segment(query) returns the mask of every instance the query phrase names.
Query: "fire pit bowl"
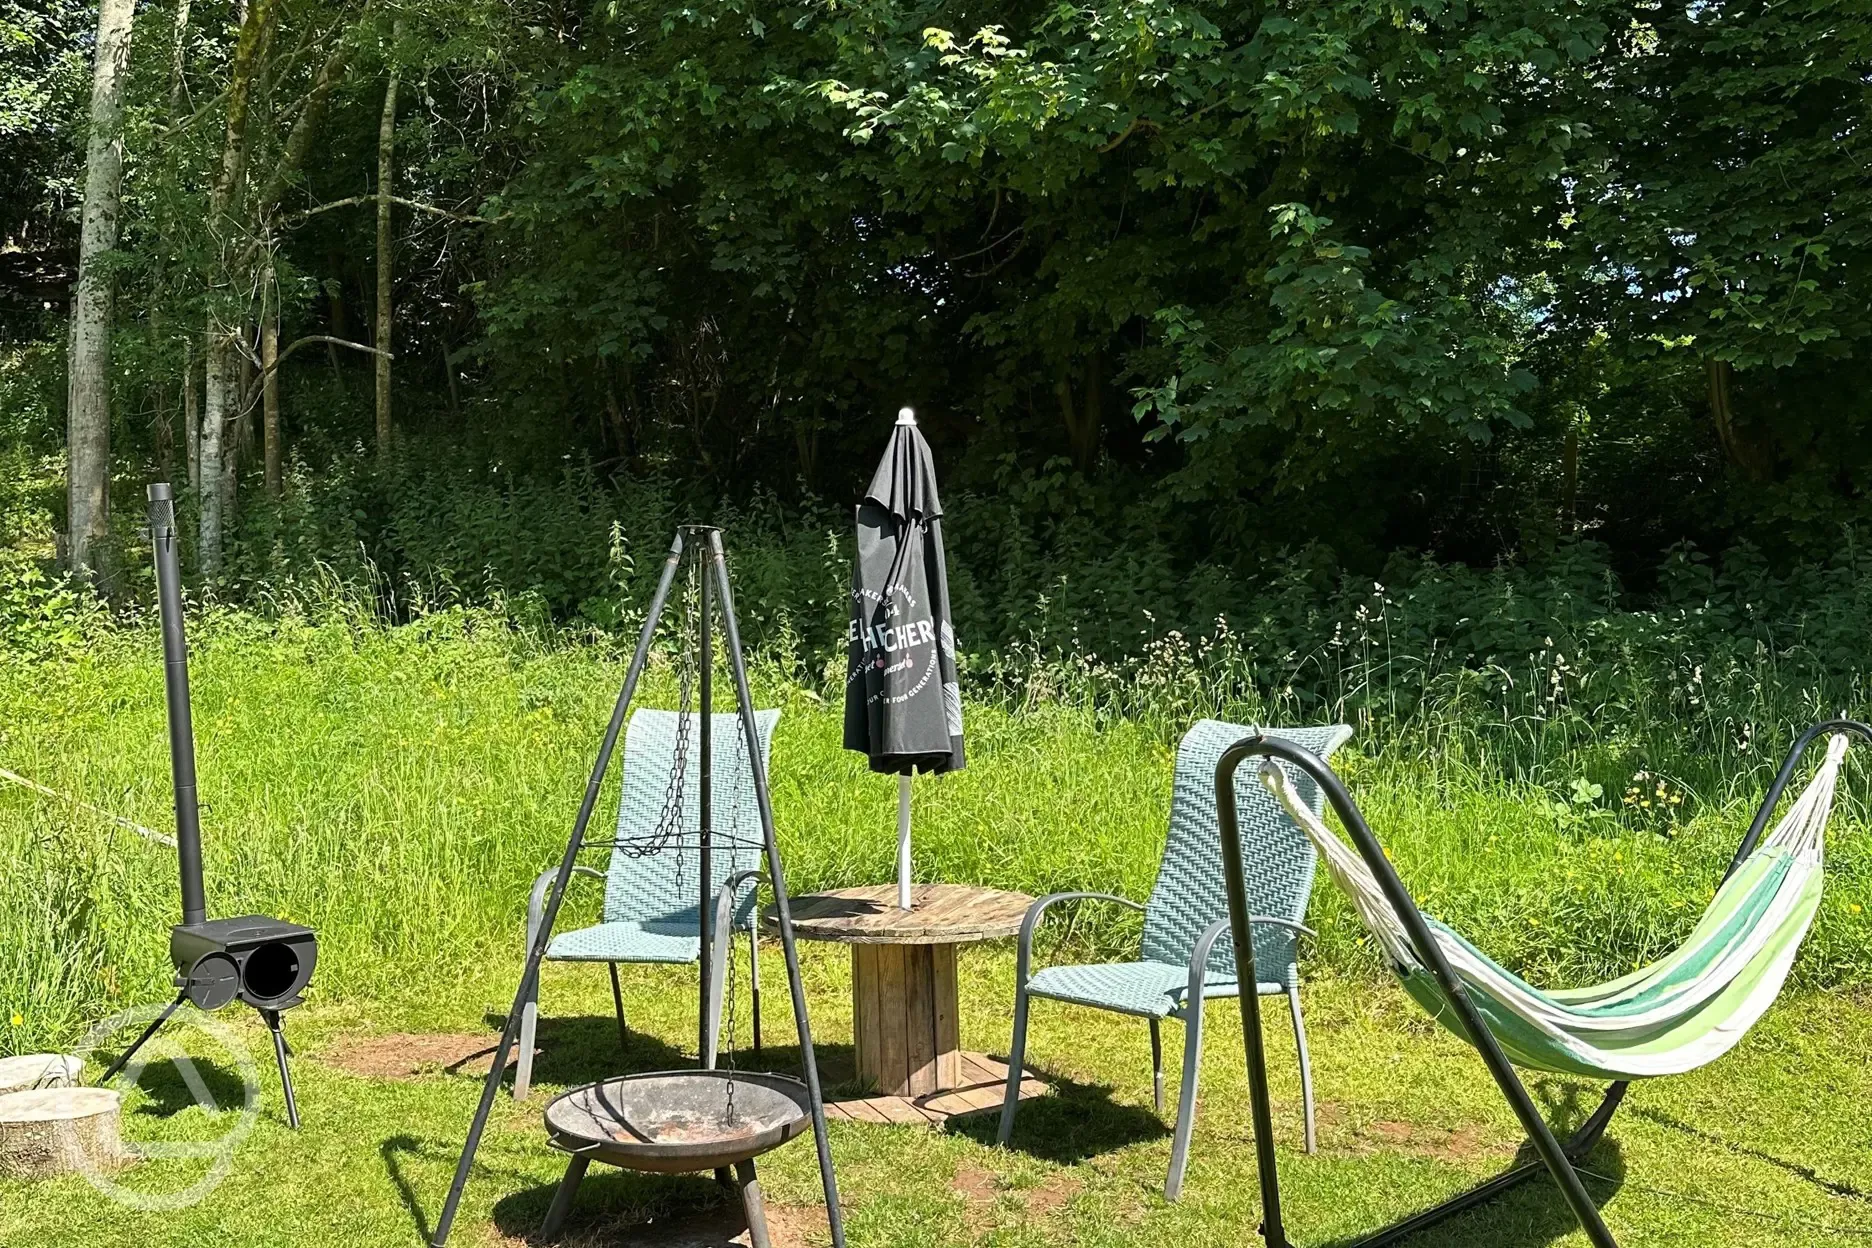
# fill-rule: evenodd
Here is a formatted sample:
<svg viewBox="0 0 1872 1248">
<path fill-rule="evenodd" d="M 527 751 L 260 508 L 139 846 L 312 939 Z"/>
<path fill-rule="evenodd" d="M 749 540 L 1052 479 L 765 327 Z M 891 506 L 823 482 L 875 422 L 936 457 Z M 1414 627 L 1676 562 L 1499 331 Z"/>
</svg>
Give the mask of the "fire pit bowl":
<svg viewBox="0 0 1872 1248">
<path fill-rule="evenodd" d="M 567 1170 L 548 1211 L 540 1238 L 550 1241 L 559 1233 L 590 1162 L 594 1160 L 637 1171 L 669 1174 L 710 1170 L 739 1191 L 755 1248 L 772 1248 L 753 1159 L 803 1132 L 811 1123 L 809 1093 L 802 1080 L 775 1074 L 690 1070 L 636 1074 L 580 1087 L 555 1098 L 543 1113 L 551 1145 L 571 1155 Z M 733 1116 L 728 1115 L 732 1087 Z"/>
<path fill-rule="evenodd" d="M 808 1092 L 802 1080 L 782 1075 L 704 1070 L 629 1075 L 574 1089 L 553 1100 L 544 1111 L 545 1124 L 554 1147 L 577 1156 L 643 1172 L 677 1173 L 719 1169 L 758 1156 L 801 1133 L 810 1125 Z M 727 1120 L 729 1086 L 732 1081 L 734 1120 Z"/>
</svg>

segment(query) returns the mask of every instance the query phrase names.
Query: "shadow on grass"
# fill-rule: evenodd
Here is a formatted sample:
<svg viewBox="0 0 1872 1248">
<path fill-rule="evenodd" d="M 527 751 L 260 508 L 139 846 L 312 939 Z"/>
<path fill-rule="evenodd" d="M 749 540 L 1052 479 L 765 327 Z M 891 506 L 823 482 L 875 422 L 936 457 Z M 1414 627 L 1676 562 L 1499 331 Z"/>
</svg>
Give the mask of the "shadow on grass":
<svg viewBox="0 0 1872 1248">
<path fill-rule="evenodd" d="M 1172 1131 L 1165 1119 L 1141 1107 L 1120 1104 L 1112 1100 L 1113 1085 L 1078 1083 L 1043 1071 L 1028 1063 L 1027 1070 L 1051 1085 L 1052 1094 L 1020 1102 L 1009 1147 L 1054 1164 L 1069 1165 L 1140 1142 L 1167 1137 Z M 952 1119 L 946 1125 L 946 1130 L 991 1148 L 996 1144 L 1001 1112 L 999 1108 Z"/>
<path fill-rule="evenodd" d="M 537 1025 L 533 1079 L 536 1084 L 574 1087 L 625 1074 L 657 1070 L 689 1069 L 697 1065 L 695 1058 L 648 1034 L 626 1030 L 622 1044 L 614 1018 L 602 1016 L 542 1017 Z M 497 1032 L 505 1026 L 505 1016 L 490 1013 L 484 1021 Z M 511 1069 L 506 1079 L 511 1083 Z"/>
<path fill-rule="evenodd" d="M 1532 1163 L 1536 1168 L 1528 1178 L 1502 1194 L 1399 1239 L 1377 1241 L 1413 1248 L 1544 1248 L 1579 1231 L 1579 1224 L 1566 1200 L 1530 1145 L 1522 1146 L 1508 1170 Z M 1592 1199 L 1602 1210 L 1623 1186 L 1627 1170 L 1621 1148 L 1614 1141 L 1602 1141 L 1580 1165 L 1581 1176 Z M 1356 1236 L 1329 1241 L 1323 1248 L 1360 1248 L 1391 1227 L 1374 1227 Z M 1305 1230 L 1287 1217 L 1289 1235 L 1304 1236 Z M 1400 1227 L 1409 1217 L 1392 1224 Z"/>
<path fill-rule="evenodd" d="M 214 1062 L 186 1055 L 149 1062 L 138 1075 L 137 1085 L 147 1098 L 136 1109 L 136 1114 L 166 1119 L 197 1105 L 216 1112 L 242 1109 L 245 1103 L 246 1086 L 239 1074 Z"/>
<path fill-rule="evenodd" d="M 1632 1110 L 1635 1115 L 1653 1123 L 1739 1156 L 1762 1162 L 1778 1169 L 1831 1195 L 1850 1200 L 1872 1203 L 1872 1193 L 1848 1181 L 1827 1179 L 1806 1164 L 1783 1159 L 1746 1144 L 1738 1143 L 1658 1110 L 1645 1107 Z"/>
<path fill-rule="evenodd" d="M 432 1239 L 433 1229 L 429 1214 L 418 1195 L 416 1183 L 407 1172 L 413 1162 L 444 1169 L 451 1177 L 459 1159 L 460 1141 L 427 1139 L 404 1133 L 386 1138 L 379 1147 L 385 1170 L 423 1243 Z M 479 1156 L 471 1174 L 471 1185 L 492 1179 L 513 1182 L 531 1181 L 531 1177 L 518 1170 L 491 1166 Z"/>
<path fill-rule="evenodd" d="M 554 1242 L 565 1244 L 655 1243 L 673 1248 L 738 1248 L 733 1240 L 747 1229 L 740 1202 L 711 1178 L 701 1175 L 649 1175 L 594 1164 L 581 1185 L 563 1230 Z M 544 1244 L 538 1233 L 555 1192 L 556 1184 L 537 1185 L 502 1198 L 494 1205 L 493 1221 L 505 1236 L 531 1244 Z"/>
<path fill-rule="evenodd" d="M 1573 1234 L 1580 1226 L 1549 1170 L 1545 1168 L 1532 1144 L 1524 1142 L 1503 1174 L 1527 1168 L 1530 1172 L 1519 1183 L 1495 1196 L 1397 1240 L 1380 1242 L 1440 1248 L 1540 1248 Z M 1582 1124 L 1596 1106 L 1599 1090 L 1569 1081 L 1543 1080 L 1529 1088 L 1562 1142 Z M 1602 1137 L 1577 1168 L 1590 1197 L 1602 1209 L 1623 1188 L 1627 1169 L 1622 1149 L 1616 1140 Z M 1326 1248 L 1352 1248 L 1367 1244 L 1388 1229 L 1376 1227 L 1356 1237 L 1332 1241 Z M 1457 1200 L 1474 1186 L 1445 1199 Z M 1391 1225 L 1401 1227 L 1414 1213 Z"/>
</svg>

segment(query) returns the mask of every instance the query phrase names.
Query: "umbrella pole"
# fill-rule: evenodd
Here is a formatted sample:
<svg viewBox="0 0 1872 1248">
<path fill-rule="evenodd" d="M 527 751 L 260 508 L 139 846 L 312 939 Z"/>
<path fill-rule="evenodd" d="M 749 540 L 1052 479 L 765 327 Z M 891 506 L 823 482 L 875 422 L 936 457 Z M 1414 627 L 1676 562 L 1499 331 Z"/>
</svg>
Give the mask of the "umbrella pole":
<svg viewBox="0 0 1872 1248">
<path fill-rule="evenodd" d="M 911 910 L 911 777 L 909 773 L 899 775 L 897 819 L 897 839 L 898 907 L 906 911 Z"/>
</svg>

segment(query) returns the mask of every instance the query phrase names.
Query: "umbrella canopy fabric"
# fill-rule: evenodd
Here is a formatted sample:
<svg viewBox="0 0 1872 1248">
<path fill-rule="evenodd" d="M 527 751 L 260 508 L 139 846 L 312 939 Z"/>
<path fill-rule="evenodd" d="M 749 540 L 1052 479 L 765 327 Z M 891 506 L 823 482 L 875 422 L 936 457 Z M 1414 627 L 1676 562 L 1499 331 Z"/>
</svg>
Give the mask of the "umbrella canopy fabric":
<svg viewBox="0 0 1872 1248">
<path fill-rule="evenodd" d="M 872 771 L 897 774 L 956 771 L 964 766 L 962 718 L 935 471 L 928 444 L 907 418 L 896 426 L 889 446 L 856 513 L 857 537 L 849 623 L 844 746 L 868 754 Z"/>
</svg>

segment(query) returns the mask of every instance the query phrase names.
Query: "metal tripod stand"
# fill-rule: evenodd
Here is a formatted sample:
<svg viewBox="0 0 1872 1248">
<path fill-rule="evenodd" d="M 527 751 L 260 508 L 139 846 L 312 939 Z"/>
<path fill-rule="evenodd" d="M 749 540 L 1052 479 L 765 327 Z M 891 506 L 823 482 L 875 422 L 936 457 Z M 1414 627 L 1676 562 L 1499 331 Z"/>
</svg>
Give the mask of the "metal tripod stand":
<svg viewBox="0 0 1872 1248">
<path fill-rule="evenodd" d="M 677 529 L 592 770 L 584 796 L 540 922 L 448 1194 L 430 1241 L 432 1248 L 445 1247 L 519 1028 L 528 986 L 539 971 L 606 774 L 647 660 L 658 624 L 685 554 L 699 563 L 699 581 L 718 590 L 728 659 L 758 807 L 768 876 L 775 898 L 775 912 L 786 965 L 833 1248 L 844 1248 L 844 1234 L 821 1091 L 783 868 L 776 840 L 768 780 L 756 728 L 753 705 L 719 528 L 691 525 Z M 710 953 L 705 939 L 702 962 L 706 976 Z M 706 733 L 710 717 L 706 709 L 698 724 Z M 705 779 L 701 792 L 706 795 L 711 787 Z"/>
</svg>

